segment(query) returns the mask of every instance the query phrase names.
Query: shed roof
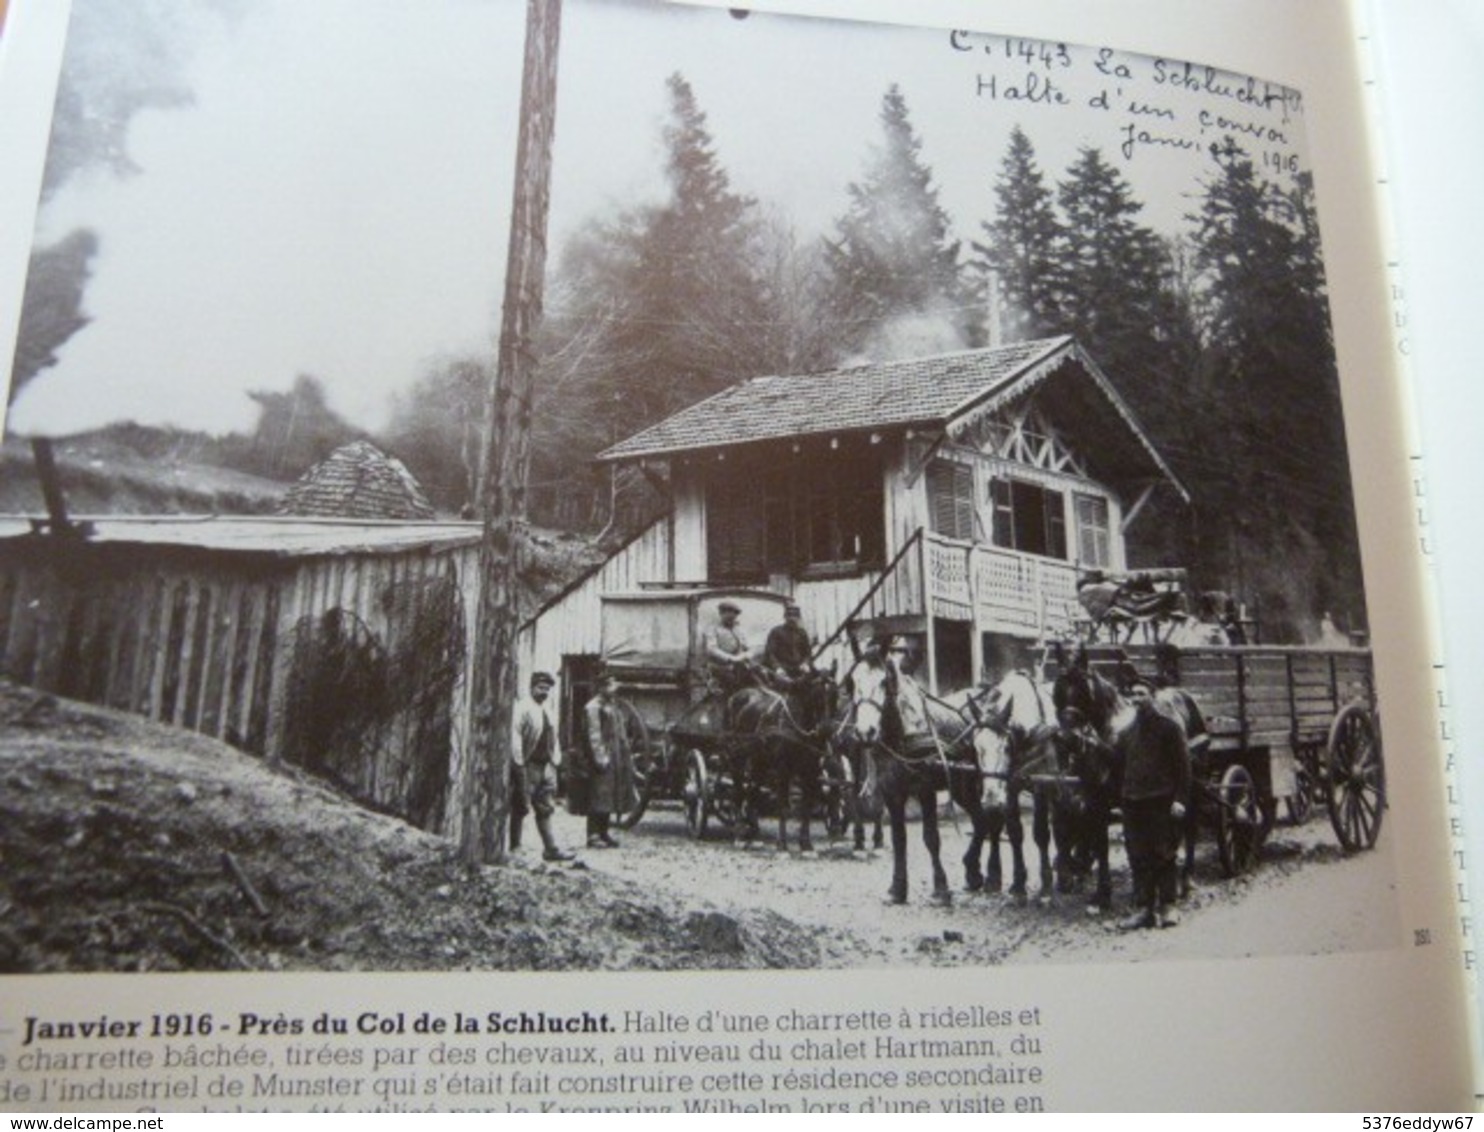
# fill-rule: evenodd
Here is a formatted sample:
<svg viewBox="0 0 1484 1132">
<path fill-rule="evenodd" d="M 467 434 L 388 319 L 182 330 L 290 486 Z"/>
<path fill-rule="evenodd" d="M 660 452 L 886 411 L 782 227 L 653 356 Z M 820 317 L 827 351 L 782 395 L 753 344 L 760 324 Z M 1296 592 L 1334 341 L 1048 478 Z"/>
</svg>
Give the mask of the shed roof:
<svg viewBox="0 0 1484 1132">
<path fill-rule="evenodd" d="M 91 523 L 93 533 L 85 540 L 88 544 L 191 549 L 261 555 L 283 558 L 388 553 L 443 549 L 478 545 L 482 532 L 478 522 L 380 522 L 270 516 L 105 516 L 92 518 L 75 516 L 75 521 Z M 0 515 L 0 546 L 49 537 L 32 534 L 30 518 Z"/>
<path fill-rule="evenodd" d="M 279 504 L 279 513 L 286 515 L 398 520 L 435 518 L 435 512 L 414 476 L 401 461 L 388 455 L 368 441 L 358 440 L 343 445 L 310 469 L 290 488 Z"/>
<path fill-rule="evenodd" d="M 1025 396 L 1053 374 L 1074 371 L 1078 388 L 1067 390 L 1081 411 L 1097 409 L 1104 420 L 1111 416 L 1113 429 L 1099 429 L 1125 474 L 1133 474 L 1136 466 L 1169 480 L 1183 496 L 1187 493 L 1148 439 L 1129 408 L 1095 363 L 1071 336 L 1062 336 L 997 347 L 848 367 L 806 375 L 752 378 L 685 409 L 600 453 L 599 460 L 630 461 L 793 438 L 912 427 L 941 428 L 952 434 L 974 417 Z"/>
</svg>

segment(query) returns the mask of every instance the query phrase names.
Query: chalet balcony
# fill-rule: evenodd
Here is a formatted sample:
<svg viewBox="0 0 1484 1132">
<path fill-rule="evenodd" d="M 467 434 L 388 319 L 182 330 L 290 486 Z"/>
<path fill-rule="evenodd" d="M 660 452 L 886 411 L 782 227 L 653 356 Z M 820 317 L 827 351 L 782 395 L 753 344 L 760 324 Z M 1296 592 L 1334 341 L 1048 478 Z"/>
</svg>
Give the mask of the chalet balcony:
<svg viewBox="0 0 1484 1132">
<path fill-rule="evenodd" d="M 934 618 L 976 624 L 980 632 L 1000 632 L 1021 636 L 1040 636 L 1044 633 L 1060 634 L 1068 632 L 1081 614 L 1076 597 L 1077 568 L 1072 564 L 924 532 L 922 542 L 928 605 Z"/>
<path fill-rule="evenodd" d="M 871 622 L 892 632 L 930 633 L 933 621 L 966 625 L 970 642 L 978 640 L 981 634 L 994 633 L 1031 640 L 1069 634 L 1085 615 L 1076 599 L 1077 568 L 1073 564 L 949 537 L 917 529 L 882 571 L 847 583 L 806 583 L 796 587 L 795 595 L 819 620 L 818 637 L 829 646 L 842 641 L 848 626 Z"/>
</svg>

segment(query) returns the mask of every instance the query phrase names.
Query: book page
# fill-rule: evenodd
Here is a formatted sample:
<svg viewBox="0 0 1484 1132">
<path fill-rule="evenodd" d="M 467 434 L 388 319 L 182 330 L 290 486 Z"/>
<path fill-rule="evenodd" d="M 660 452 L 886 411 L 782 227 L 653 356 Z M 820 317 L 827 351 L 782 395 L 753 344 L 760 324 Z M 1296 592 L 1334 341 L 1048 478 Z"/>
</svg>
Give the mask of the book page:
<svg viewBox="0 0 1484 1132">
<path fill-rule="evenodd" d="M 1440 660 L 1440 681 L 1447 689 L 1446 740 L 1457 781 L 1450 785 L 1465 892 L 1477 889 L 1468 866 L 1480 858 L 1478 826 L 1465 818 L 1484 790 L 1467 752 L 1479 730 L 1471 689 L 1478 683 L 1477 613 L 1471 596 L 1468 564 L 1474 538 L 1469 517 L 1470 480 L 1478 461 L 1465 421 L 1472 417 L 1477 393 L 1469 375 L 1463 315 L 1480 292 L 1471 267 L 1478 257 L 1478 237 L 1469 230 L 1452 236 L 1436 221 L 1462 186 L 1477 176 L 1484 154 L 1471 136 L 1456 136 L 1437 115 L 1434 82 L 1438 74 L 1449 75 L 1448 96 L 1462 105 L 1476 105 L 1481 95 L 1472 69 L 1463 63 L 1484 36 L 1477 13 L 1459 5 L 1437 4 L 1413 11 L 1406 20 L 1379 6 L 1372 18 L 1378 62 L 1377 96 L 1396 127 L 1389 132 L 1386 173 L 1396 207 L 1399 252 L 1396 265 L 1399 342 L 1411 364 L 1419 402 L 1429 521 L 1423 538 L 1439 580 L 1446 667 Z M 1465 898 L 1462 911 L 1470 969 L 1474 969 L 1471 901 Z"/>
<path fill-rule="evenodd" d="M 519 656 L 530 737 L 523 843 L 502 865 L 465 866 L 479 530 L 473 490 L 509 240 L 525 14 L 517 4 L 350 5 L 15 3 L 1 44 L 0 138 L 23 156 L 0 177 L 0 356 L 13 357 L 4 478 L 18 489 L 0 521 L 4 658 L 5 860 L 0 1105 L 10 1109 L 896 1111 L 1467 1108 L 1474 1091 L 1435 694 L 1430 581 L 1422 560 L 1358 52 L 1347 5 L 1252 1 L 969 4 L 773 0 L 753 7 L 574 0 L 563 3 L 531 491 L 531 584 Z M 902 859 L 854 818 L 904 805 Z M 1184 695 L 1195 716 L 1143 705 L 1135 676 Z M 68 508 L 37 488 L 49 436 Z M 1002 823 L 1019 830 L 1030 879 L 1017 878 Z M 1123 785 L 1070 759 L 1118 756 Z M 562 761 L 563 806 L 547 816 L 552 762 Z M 993 833 L 1000 874 L 970 842 Z M 832 674 L 811 702 L 808 661 Z"/>
</svg>

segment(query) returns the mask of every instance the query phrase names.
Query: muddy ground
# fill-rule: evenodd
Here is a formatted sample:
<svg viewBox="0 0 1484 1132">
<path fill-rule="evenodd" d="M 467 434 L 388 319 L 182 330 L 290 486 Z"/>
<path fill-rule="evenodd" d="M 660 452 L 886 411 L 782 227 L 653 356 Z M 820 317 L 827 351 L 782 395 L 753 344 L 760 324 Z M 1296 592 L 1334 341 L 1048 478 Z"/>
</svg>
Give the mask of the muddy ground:
<svg viewBox="0 0 1484 1132">
<path fill-rule="evenodd" d="M 557 834 L 580 858 L 575 864 L 545 865 L 531 846 L 500 867 L 463 866 L 449 844 L 387 816 L 369 813 L 304 775 L 278 768 L 197 735 L 0 683 L 0 971 L 303 969 L 343 970 L 789 968 L 1103 961 L 1189 956 L 1312 954 L 1388 945 L 1398 937 L 1386 831 L 1376 851 L 1352 857 L 1341 855 L 1323 812 L 1303 827 L 1277 827 L 1253 876 L 1224 880 L 1208 839 L 1201 847 L 1195 889 L 1177 929 L 1120 934 L 1106 917 L 1088 917 L 1079 898 L 1021 905 L 1002 896 L 959 894 L 949 909 L 932 904 L 917 824 L 911 826 L 912 899 L 903 907 L 884 902 L 890 859 L 824 841 L 814 857 L 689 838 L 679 807 L 658 806 L 613 850 L 586 850 L 580 820 L 561 814 Z M 945 860 L 957 888 L 966 821 L 945 818 Z M 1128 889 L 1121 851 L 1115 847 L 1115 889 Z"/>
</svg>

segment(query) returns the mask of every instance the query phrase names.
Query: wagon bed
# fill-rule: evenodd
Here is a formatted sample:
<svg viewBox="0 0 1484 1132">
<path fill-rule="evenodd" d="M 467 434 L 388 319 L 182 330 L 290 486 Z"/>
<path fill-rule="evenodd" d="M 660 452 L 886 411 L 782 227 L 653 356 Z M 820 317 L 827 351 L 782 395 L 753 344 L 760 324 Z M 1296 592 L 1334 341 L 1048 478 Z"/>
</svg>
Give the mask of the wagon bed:
<svg viewBox="0 0 1484 1132">
<path fill-rule="evenodd" d="M 1202 708 L 1210 736 L 1207 759 L 1219 771 L 1237 762 L 1248 767 L 1254 791 L 1269 821 L 1277 798 L 1287 798 L 1295 820 L 1304 820 L 1316 795 L 1327 799 L 1331 822 L 1343 847 L 1350 852 L 1375 846 L 1385 805 L 1384 778 L 1371 652 L 1364 649 L 1330 649 L 1301 646 L 1206 646 L 1188 647 L 1126 645 L 1088 649 L 1089 661 L 1108 675 L 1125 660 L 1143 674 L 1186 689 Z"/>
</svg>

